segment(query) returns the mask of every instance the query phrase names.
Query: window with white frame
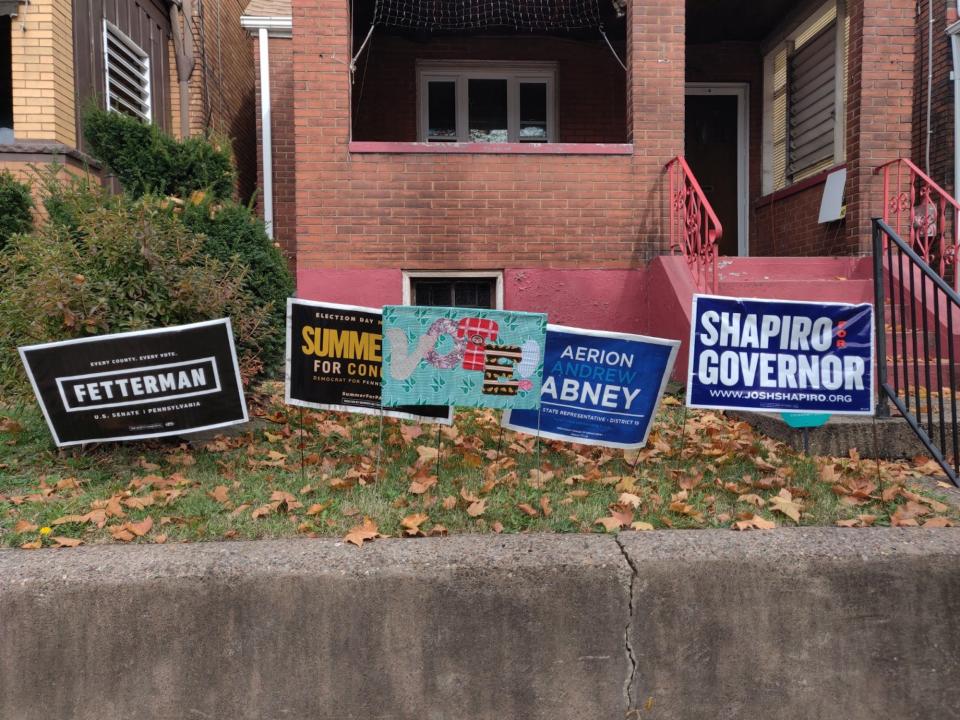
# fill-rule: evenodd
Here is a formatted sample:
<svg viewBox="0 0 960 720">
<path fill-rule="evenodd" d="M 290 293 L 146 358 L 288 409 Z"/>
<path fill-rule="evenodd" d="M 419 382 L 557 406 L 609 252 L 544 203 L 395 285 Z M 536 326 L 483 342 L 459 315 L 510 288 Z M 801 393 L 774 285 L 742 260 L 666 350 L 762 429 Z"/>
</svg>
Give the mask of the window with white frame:
<svg viewBox="0 0 960 720">
<path fill-rule="evenodd" d="M 105 91 L 107 109 L 125 113 L 146 122 L 151 122 L 151 103 L 150 64 L 148 54 L 117 27 L 108 21 L 104 20 L 103 41 L 104 45 Z"/>
<path fill-rule="evenodd" d="M 764 57 L 764 104 L 763 193 L 770 193 L 836 165 L 845 159 L 846 58 L 849 26 L 842 0 L 831 0 L 818 8 L 790 32 L 778 39 Z"/>
<path fill-rule="evenodd" d="M 487 143 L 544 143 L 556 141 L 556 122 L 555 101 L 556 67 L 552 64 L 541 63 L 489 64 L 466 64 L 418 62 L 418 139 L 422 142 L 439 143 L 462 142 Z"/>
<path fill-rule="evenodd" d="M 403 271 L 403 303 L 407 305 L 464 307 L 473 308 L 503 309 L 503 277 L 501 271 Z"/>
</svg>

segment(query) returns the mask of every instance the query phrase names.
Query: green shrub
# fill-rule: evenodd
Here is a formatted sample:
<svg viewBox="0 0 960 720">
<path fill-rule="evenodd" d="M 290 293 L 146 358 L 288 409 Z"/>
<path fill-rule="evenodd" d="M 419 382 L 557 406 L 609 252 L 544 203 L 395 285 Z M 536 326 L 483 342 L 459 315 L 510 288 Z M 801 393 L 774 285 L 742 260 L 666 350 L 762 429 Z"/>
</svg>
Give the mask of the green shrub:
<svg viewBox="0 0 960 720">
<path fill-rule="evenodd" d="M 111 204 L 115 199 L 97 179 L 88 175 L 75 175 L 63 172 L 63 166 L 55 163 L 36 169 L 36 181 L 40 187 L 42 195 L 42 203 L 47 214 L 47 222 L 61 226 L 79 240 L 82 234 L 80 226 L 81 219 L 98 208 Z"/>
<path fill-rule="evenodd" d="M 83 126 L 90 153 L 114 174 L 127 194 L 135 198 L 148 194 L 171 195 L 186 198 L 196 191 L 202 191 L 217 199 L 226 199 L 234 194 L 235 176 L 228 143 L 215 138 L 196 137 L 178 141 L 166 134 L 155 125 L 147 124 L 127 115 L 91 107 L 84 113 Z"/>
<path fill-rule="evenodd" d="M 270 307 L 271 331 L 261 343 L 263 361 L 270 368 L 283 357 L 286 300 L 294 291 L 295 285 L 285 259 L 267 235 L 263 223 L 249 208 L 231 201 L 217 203 L 206 199 L 196 203 L 187 203 L 183 211 L 183 221 L 187 228 L 205 236 L 204 251 L 227 264 L 236 258 L 245 264 L 249 271 L 244 282 L 245 289 L 258 303 Z"/>
<path fill-rule="evenodd" d="M 33 201 L 30 186 L 23 182 L 18 181 L 9 171 L 5 170 L 0 173 L 0 250 L 4 247 L 13 235 L 28 232 L 33 228 L 33 217 L 32 213 Z"/>
<path fill-rule="evenodd" d="M 29 391 L 15 348 L 20 345 L 105 333 L 175 325 L 227 316 L 231 317 L 244 375 L 248 378 L 259 372 L 262 343 L 277 331 L 268 320 L 273 308 L 260 303 L 245 287 L 248 270 L 237 257 L 223 261 L 204 251 L 205 236 L 190 231 L 169 199 L 149 196 L 136 200 L 102 194 L 95 186 L 75 180 L 63 183 L 59 188 L 61 206 L 70 208 L 71 226 L 49 221 L 34 233 L 15 236 L 0 255 L 0 325 L 5 331 L 0 337 L 0 394 L 19 395 Z"/>
</svg>

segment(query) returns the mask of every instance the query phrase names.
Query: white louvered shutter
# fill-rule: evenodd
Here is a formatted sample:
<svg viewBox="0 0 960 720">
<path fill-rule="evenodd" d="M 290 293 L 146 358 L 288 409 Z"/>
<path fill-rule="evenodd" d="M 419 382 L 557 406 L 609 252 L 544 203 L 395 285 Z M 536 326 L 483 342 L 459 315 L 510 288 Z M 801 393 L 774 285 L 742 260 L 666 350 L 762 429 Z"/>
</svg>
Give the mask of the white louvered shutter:
<svg viewBox="0 0 960 720">
<path fill-rule="evenodd" d="M 104 20 L 104 62 L 106 78 L 106 109 L 125 113 L 146 122 L 151 122 L 151 111 L 150 65 L 147 53 L 110 22 Z"/>
</svg>

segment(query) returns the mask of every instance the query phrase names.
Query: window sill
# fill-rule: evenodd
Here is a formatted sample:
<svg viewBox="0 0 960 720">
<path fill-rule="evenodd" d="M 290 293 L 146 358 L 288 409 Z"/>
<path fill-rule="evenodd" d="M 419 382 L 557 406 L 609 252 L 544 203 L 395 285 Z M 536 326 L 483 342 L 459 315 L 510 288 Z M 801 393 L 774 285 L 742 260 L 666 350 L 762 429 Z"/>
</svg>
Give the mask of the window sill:
<svg viewBox="0 0 960 720">
<path fill-rule="evenodd" d="M 761 197 L 754 202 L 754 208 L 761 208 L 778 201 L 804 191 L 812 187 L 825 183 L 828 176 L 832 173 L 846 167 L 846 163 L 839 163 L 816 174 Z"/>
<path fill-rule="evenodd" d="M 350 153 L 370 153 L 403 154 L 419 153 L 426 154 L 513 154 L 536 155 L 632 155 L 635 147 L 631 144 L 585 143 L 441 143 L 358 141 L 351 141 L 348 146 Z"/>
</svg>

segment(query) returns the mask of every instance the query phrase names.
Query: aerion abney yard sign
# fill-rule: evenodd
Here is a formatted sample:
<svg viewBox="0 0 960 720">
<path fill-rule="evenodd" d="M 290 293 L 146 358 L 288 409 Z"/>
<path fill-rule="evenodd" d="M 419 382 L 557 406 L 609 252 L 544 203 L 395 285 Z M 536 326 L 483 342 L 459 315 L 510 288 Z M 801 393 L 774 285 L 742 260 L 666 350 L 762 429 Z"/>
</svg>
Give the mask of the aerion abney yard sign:
<svg viewBox="0 0 960 720">
<path fill-rule="evenodd" d="M 21 357 L 57 446 L 96 441 L 133 440 L 218 428 L 247 421 L 247 416 L 229 318 L 175 327 L 78 339 L 19 348 Z"/>
</svg>

